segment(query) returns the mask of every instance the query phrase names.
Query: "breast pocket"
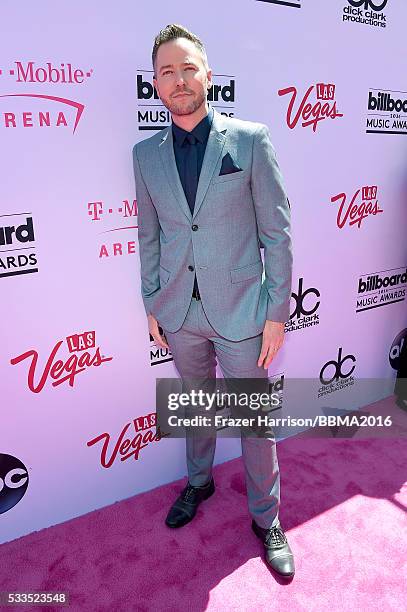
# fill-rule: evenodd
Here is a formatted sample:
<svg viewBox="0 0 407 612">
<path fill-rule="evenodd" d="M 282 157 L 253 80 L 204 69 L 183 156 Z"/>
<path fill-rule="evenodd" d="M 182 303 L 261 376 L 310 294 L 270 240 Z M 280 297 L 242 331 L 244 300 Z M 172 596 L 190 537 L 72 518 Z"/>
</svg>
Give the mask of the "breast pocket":
<svg viewBox="0 0 407 612">
<path fill-rule="evenodd" d="M 231 181 L 242 180 L 246 177 L 247 177 L 247 170 L 242 170 L 240 171 L 231 173 L 223 175 L 218 175 L 213 178 L 212 182 L 213 184 L 217 184 Z"/>
</svg>

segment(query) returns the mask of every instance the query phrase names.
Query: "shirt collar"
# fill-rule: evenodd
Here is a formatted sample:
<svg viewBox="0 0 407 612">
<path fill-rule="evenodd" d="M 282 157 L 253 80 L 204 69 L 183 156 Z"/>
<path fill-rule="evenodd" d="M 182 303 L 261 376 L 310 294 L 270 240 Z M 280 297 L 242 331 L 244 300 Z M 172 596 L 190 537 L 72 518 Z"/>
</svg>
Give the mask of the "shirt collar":
<svg viewBox="0 0 407 612">
<path fill-rule="evenodd" d="M 211 127 L 214 112 L 212 107 L 209 105 L 209 110 L 207 115 L 195 126 L 191 132 L 197 139 L 199 142 L 204 143 L 207 141 Z M 179 146 L 182 146 L 189 132 L 181 128 L 172 121 L 172 126 L 173 136 Z"/>
</svg>

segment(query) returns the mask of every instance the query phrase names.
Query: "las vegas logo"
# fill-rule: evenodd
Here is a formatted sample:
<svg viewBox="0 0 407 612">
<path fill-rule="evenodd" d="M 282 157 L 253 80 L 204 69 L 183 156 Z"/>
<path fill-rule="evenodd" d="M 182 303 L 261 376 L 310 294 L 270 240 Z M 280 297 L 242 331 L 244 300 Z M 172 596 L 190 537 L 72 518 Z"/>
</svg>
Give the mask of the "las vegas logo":
<svg viewBox="0 0 407 612">
<path fill-rule="evenodd" d="M 312 130 L 316 132 L 318 124 L 328 118 L 333 120 L 344 115 L 337 111 L 335 96 L 335 84 L 316 83 L 308 88 L 301 101 L 297 105 L 297 87 L 293 86 L 278 90 L 278 96 L 291 95 L 287 110 L 286 119 L 287 124 L 290 129 L 294 129 L 300 120 L 302 128 L 312 126 Z"/>
<path fill-rule="evenodd" d="M 141 450 L 151 443 L 159 441 L 168 434 L 162 435 L 159 426 L 157 426 L 157 417 L 156 413 L 151 413 L 136 418 L 132 421 L 126 423 L 118 436 L 114 436 L 107 432 L 102 433 L 87 442 L 88 448 L 101 442 L 100 461 L 101 466 L 105 468 L 109 468 L 114 464 L 117 459 L 123 462 L 128 459 L 139 460 Z M 154 426 L 156 429 L 155 433 L 153 430 Z"/>
<path fill-rule="evenodd" d="M 375 184 L 374 186 L 364 186 L 356 190 L 352 198 L 348 201 L 345 193 L 339 193 L 331 198 L 331 202 L 335 203 L 339 201 L 339 206 L 337 214 L 337 228 L 342 229 L 345 225 L 356 226 L 360 230 L 362 221 L 370 216 L 375 216 L 383 212 L 379 205 L 377 197 L 378 188 Z"/>
<path fill-rule="evenodd" d="M 10 360 L 11 365 L 16 365 L 23 361 L 27 360 L 29 364 L 27 381 L 28 387 L 32 392 L 37 393 L 41 392 L 49 379 L 53 387 L 55 387 L 66 382 L 73 388 L 76 376 L 92 367 L 99 367 L 104 363 L 114 359 L 110 357 L 101 356 L 100 347 L 96 348 L 95 331 L 89 331 L 78 334 L 74 334 L 66 338 L 66 340 L 69 356 L 63 356 L 62 348 L 64 341 L 60 340 L 55 344 L 42 370 L 38 372 L 40 368 L 38 364 L 39 354 L 37 350 L 31 349 Z"/>
</svg>

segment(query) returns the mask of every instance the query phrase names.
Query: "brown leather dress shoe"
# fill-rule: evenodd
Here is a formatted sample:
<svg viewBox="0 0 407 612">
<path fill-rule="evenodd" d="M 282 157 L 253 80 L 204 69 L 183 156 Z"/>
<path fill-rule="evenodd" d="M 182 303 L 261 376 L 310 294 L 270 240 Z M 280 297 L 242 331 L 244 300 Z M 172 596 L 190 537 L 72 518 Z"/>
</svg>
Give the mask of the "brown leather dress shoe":
<svg viewBox="0 0 407 612">
<path fill-rule="evenodd" d="M 212 477 L 207 485 L 200 487 L 194 487 L 189 482 L 171 508 L 165 520 L 166 525 L 172 528 L 175 528 L 183 526 L 191 521 L 194 517 L 198 507 L 201 502 L 209 498 L 215 491 L 214 479 Z"/>
<path fill-rule="evenodd" d="M 293 553 L 289 545 L 285 534 L 280 524 L 274 527 L 267 529 L 259 527 L 256 522 L 252 519 L 252 528 L 257 537 L 262 540 L 266 550 L 266 559 L 271 568 L 275 570 L 280 575 L 287 578 L 294 576 L 295 570 Z"/>
</svg>

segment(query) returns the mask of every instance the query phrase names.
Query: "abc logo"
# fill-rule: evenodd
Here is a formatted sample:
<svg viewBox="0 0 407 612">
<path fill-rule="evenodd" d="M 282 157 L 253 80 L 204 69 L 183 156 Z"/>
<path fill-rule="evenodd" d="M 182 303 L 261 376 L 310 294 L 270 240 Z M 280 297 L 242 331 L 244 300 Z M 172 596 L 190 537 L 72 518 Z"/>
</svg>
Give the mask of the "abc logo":
<svg viewBox="0 0 407 612">
<path fill-rule="evenodd" d="M 399 360 L 400 354 L 404 344 L 407 340 L 407 328 L 404 328 L 395 338 L 392 343 L 389 353 L 389 360 L 390 364 L 393 369 L 398 370 L 399 368 Z"/>
<path fill-rule="evenodd" d="M 348 0 L 349 4 L 356 8 L 361 7 L 363 4 L 366 11 L 369 7 L 373 10 L 378 12 L 383 10 L 387 4 L 387 0 L 383 0 L 380 4 L 380 0 L 378 0 L 378 3 L 375 3 L 374 0 Z"/>
<path fill-rule="evenodd" d="M 29 479 L 27 469 L 21 461 L 11 455 L 5 454 L 0 454 L 0 514 L 6 512 L 16 505 L 23 497 L 27 489 Z"/>
<path fill-rule="evenodd" d="M 314 294 L 318 298 L 320 297 L 320 293 L 317 289 L 312 287 L 307 289 L 306 291 L 303 291 L 303 278 L 300 278 L 298 285 L 298 293 L 292 292 L 292 297 L 294 300 L 296 305 L 294 311 L 290 315 L 290 319 L 304 315 L 306 316 L 311 315 L 317 310 L 320 304 L 320 301 L 316 300 L 313 306 L 309 305 L 311 307 L 307 310 L 304 305 L 304 301 L 306 297 L 310 294 Z"/>
<path fill-rule="evenodd" d="M 320 382 L 324 385 L 328 385 L 335 381 L 349 377 L 353 372 L 355 368 L 355 364 L 346 372 L 342 369 L 345 362 L 349 360 L 354 363 L 356 362 L 355 356 L 350 354 L 342 358 L 342 347 L 340 347 L 338 351 L 338 356 L 337 360 L 332 360 L 325 363 L 320 372 Z M 330 378 L 325 378 L 325 372 L 331 365 L 331 373 L 333 367 L 333 376 Z"/>
</svg>

